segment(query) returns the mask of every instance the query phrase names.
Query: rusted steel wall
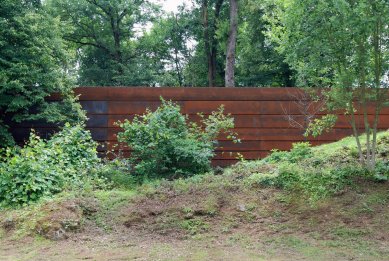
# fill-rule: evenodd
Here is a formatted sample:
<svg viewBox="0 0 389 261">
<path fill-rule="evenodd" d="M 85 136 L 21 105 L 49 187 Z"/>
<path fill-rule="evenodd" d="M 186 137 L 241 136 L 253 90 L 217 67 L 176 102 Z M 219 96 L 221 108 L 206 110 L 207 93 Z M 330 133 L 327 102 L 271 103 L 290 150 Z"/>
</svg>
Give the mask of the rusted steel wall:
<svg viewBox="0 0 389 261">
<path fill-rule="evenodd" d="M 242 142 L 236 145 L 224 137 L 220 137 L 220 146 L 217 150 L 217 154 L 213 161 L 214 165 L 226 166 L 236 161 L 237 153 L 241 153 L 247 159 L 254 159 L 261 158 L 267 155 L 271 149 L 278 149 L 285 150 L 290 149 L 293 142 L 304 141 L 303 130 L 290 126 L 285 114 L 292 115 L 301 123 L 304 119 L 301 109 L 296 103 L 296 98 L 300 91 L 295 88 L 158 88 L 136 87 L 83 87 L 76 89 L 76 93 L 80 95 L 80 101 L 83 107 L 87 112 L 89 119 L 87 126 L 95 140 L 109 145 L 99 147 L 102 153 L 113 146 L 117 142 L 116 134 L 121 130 L 113 124 L 119 120 L 130 119 L 136 114 L 142 114 L 146 108 L 155 109 L 160 105 L 160 97 L 178 102 L 181 106 L 182 112 L 189 115 L 190 119 L 197 120 L 196 114 L 201 112 L 206 115 L 217 109 L 220 105 L 224 105 L 226 113 L 231 113 L 235 119 L 236 130 Z M 316 138 L 308 138 L 314 145 L 331 142 L 352 134 L 346 117 L 340 113 L 338 122 L 332 131 Z M 26 138 L 32 126 L 44 136 L 53 131 L 53 127 L 43 122 L 37 123 L 26 123 L 13 127 L 13 132 L 16 139 L 20 140 Z M 389 108 L 384 108 L 380 116 L 379 129 L 389 129 Z M 371 105 L 369 118 L 372 119 L 373 107 Z M 124 153 L 128 154 L 130 149 L 123 147 Z M 54 95 L 51 99 L 58 99 Z M 311 105 L 313 110 L 316 105 Z"/>
</svg>

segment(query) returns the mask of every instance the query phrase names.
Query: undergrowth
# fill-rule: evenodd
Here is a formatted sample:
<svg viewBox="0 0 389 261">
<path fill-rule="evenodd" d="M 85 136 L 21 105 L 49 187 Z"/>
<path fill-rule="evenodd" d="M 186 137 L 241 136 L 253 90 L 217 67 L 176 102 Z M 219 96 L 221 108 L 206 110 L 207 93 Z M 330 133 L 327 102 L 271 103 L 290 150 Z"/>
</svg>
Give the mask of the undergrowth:
<svg viewBox="0 0 389 261">
<path fill-rule="evenodd" d="M 77 224 L 81 226 L 83 222 L 92 223 L 106 231 L 111 231 L 117 222 L 122 222 L 120 210 L 128 208 L 141 218 L 127 219 L 133 222 L 141 222 L 145 217 L 156 222 L 165 229 L 181 229 L 192 235 L 206 232 L 212 228 L 212 218 L 223 217 L 221 231 L 228 232 L 240 222 L 253 222 L 258 215 L 281 219 L 283 214 L 279 209 L 263 208 L 257 198 L 265 199 L 267 203 L 276 202 L 282 205 L 302 204 L 309 208 L 314 205 L 306 203 L 326 202 L 332 198 L 352 191 L 362 191 L 364 186 L 373 187 L 377 183 L 384 183 L 388 175 L 388 161 L 389 131 L 378 134 L 378 163 L 375 172 L 369 172 L 359 165 L 353 140 L 349 138 L 330 144 L 312 147 L 307 143 L 296 144 L 290 152 L 275 151 L 265 159 L 254 161 L 244 161 L 224 170 L 222 174 L 216 175 L 212 172 L 169 181 L 160 179 L 145 182 L 141 185 L 137 185 L 127 178 L 128 173 L 121 170 L 116 163 L 106 169 L 104 175 L 111 185 L 104 190 L 73 190 L 60 193 L 53 197 L 43 197 L 36 203 L 20 208 L 0 211 L 1 225 L 4 229 L 16 229 L 20 235 L 33 231 L 43 231 L 42 227 L 51 232 L 47 220 L 53 219 L 52 215 L 63 208 L 67 209 L 70 217 L 67 224 Z M 371 193 L 364 198 L 358 199 L 362 203 L 346 213 L 357 215 L 372 215 L 378 207 L 389 202 L 380 191 L 378 194 Z M 231 208 L 240 213 L 227 220 L 222 208 Z M 159 214 L 159 208 L 168 207 L 169 201 L 175 201 L 166 211 Z M 110 167 L 117 170 L 114 174 L 110 172 Z M 153 214 L 142 213 L 146 210 Z M 53 220 L 60 220 L 55 215 Z M 111 173 L 117 177 L 110 177 Z M 361 192 L 357 195 L 365 195 Z M 272 195 L 277 192 L 277 196 Z"/>
<path fill-rule="evenodd" d="M 300 193 L 312 202 L 334 195 L 341 194 L 347 189 L 356 185 L 356 180 L 361 179 L 382 182 L 388 180 L 389 174 L 388 147 L 389 149 L 389 132 L 378 133 L 377 152 L 378 158 L 376 167 L 374 171 L 370 171 L 363 167 L 359 162 L 355 143 L 353 137 L 348 137 L 340 141 L 334 143 L 313 147 L 308 143 L 296 143 L 290 151 L 282 151 L 274 150 L 268 157 L 257 161 L 240 163 L 232 167 L 228 172 L 237 172 L 245 175 L 245 185 L 252 187 L 274 187 Z"/>
</svg>

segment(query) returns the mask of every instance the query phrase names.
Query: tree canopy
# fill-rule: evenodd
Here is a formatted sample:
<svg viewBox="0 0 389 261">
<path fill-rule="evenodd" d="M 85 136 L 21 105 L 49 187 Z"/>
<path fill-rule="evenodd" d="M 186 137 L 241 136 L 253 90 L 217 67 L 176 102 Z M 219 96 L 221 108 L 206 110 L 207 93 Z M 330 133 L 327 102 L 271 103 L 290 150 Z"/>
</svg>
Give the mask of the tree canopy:
<svg viewBox="0 0 389 261">
<path fill-rule="evenodd" d="M 230 2 L 223 0 L 193 0 L 191 5 L 181 5 L 176 13 L 166 13 L 152 0 L 116 0 L 112 1 L 98 0 L 65 0 L 61 1 L 51 0 L 46 2 L 46 6 L 52 15 L 59 18 L 65 30 L 63 38 L 77 55 L 73 67 L 77 69 L 77 84 L 87 86 L 113 86 L 117 85 L 136 86 L 225 86 L 225 74 L 230 18 Z M 235 86 L 282 86 L 293 85 L 293 73 L 283 61 L 283 56 L 276 52 L 273 44 L 265 39 L 263 32 L 267 23 L 264 17 L 264 4 L 256 0 L 241 0 L 236 2 L 237 20 L 236 25 L 237 29 L 236 42 L 236 50 L 232 49 L 236 60 L 230 64 L 230 70 L 234 69 Z"/>
<path fill-rule="evenodd" d="M 343 109 L 349 117 L 358 146 L 360 160 L 365 163 L 371 168 L 375 165 L 376 137 L 379 111 L 389 102 L 388 91 L 389 59 L 389 2 L 385 0 L 327 0 L 323 1 L 313 0 L 281 0 L 277 1 L 269 1 L 268 19 L 271 24 L 267 34 L 278 46 L 278 51 L 284 55 L 287 62 L 296 72 L 297 84 L 304 87 L 332 87 L 323 91 L 328 98 L 326 104 L 327 110 Z M 366 154 L 364 156 L 359 138 L 360 132 L 366 132 L 367 148 Z M 363 114 L 363 128 L 359 129 L 356 122 L 357 114 Z M 368 121 L 369 107 L 373 107 L 374 121 Z"/>
<path fill-rule="evenodd" d="M 69 74 L 71 55 L 63 38 L 60 21 L 46 13 L 39 1 L 3 0 L 1 4 L 0 13 L 0 47 L 1 51 L 0 62 L 0 109 L 1 113 L 0 122 L 0 144 L 5 145 L 12 142 L 12 138 L 7 130 L 9 122 L 19 122 L 23 120 L 31 120 L 44 119 L 54 122 L 84 119 L 79 105 L 75 103 L 72 94 L 73 82 Z M 57 103 L 47 103 L 44 98 L 55 92 L 63 94 L 64 98 L 63 102 Z"/>
</svg>

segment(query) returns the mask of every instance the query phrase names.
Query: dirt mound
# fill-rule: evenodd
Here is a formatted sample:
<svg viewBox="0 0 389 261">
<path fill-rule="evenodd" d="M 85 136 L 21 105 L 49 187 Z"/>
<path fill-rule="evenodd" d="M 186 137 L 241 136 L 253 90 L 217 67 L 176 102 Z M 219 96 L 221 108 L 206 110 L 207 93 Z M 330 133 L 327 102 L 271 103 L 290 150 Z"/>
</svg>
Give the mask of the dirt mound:
<svg viewBox="0 0 389 261">
<path fill-rule="evenodd" d="M 49 201 L 39 207 L 23 211 L 15 212 L 10 216 L 1 218 L 0 227 L 8 234 L 12 234 L 13 231 L 18 230 L 28 235 L 32 235 L 35 233 L 51 240 L 60 240 L 67 239 L 71 233 L 77 232 L 81 231 L 83 220 L 92 213 L 97 212 L 98 204 L 91 199 L 68 199 L 63 201 Z"/>
<path fill-rule="evenodd" d="M 386 236 L 379 227 L 389 227 L 385 219 L 377 217 L 389 215 L 388 205 L 389 201 L 389 196 L 385 196 L 389 188 L 389 184 L 369 184 L 358 189 L 346 191 L 342 195 L 322 201 L 313 206 L 308 204 L 303 198 L 274 189 L 253 190 L 243 186 L 227 191 L 220 187 L 209 190 L 197 190 L 192 188 L 184 192 L 178 192 L 171 188 L 162 190 L 151 196 L 140 197 L 120 210 L 118 215 L 121 223 L 129 230 L 152 234 L 158 234 L 178 238 L 186 238 L 198 234 L 226 235 L 240 231 L 250 235 L 294 234 L 320 233 L 323 238 L 334 238 L 334 232 L 338 229 L 361 231 L 368 227 L 371 231 L 365 235 L 386 240 Z"/>
</svg>

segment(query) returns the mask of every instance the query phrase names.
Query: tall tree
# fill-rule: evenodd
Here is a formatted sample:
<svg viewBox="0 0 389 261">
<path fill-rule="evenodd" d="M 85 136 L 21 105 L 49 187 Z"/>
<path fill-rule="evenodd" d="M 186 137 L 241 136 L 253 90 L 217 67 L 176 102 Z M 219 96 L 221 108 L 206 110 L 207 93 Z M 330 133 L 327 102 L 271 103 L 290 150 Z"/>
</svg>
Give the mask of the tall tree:
<svg viewBox="0 0 389 261">
<path fill-rule="evenodd" d="M 201 10 L 202 10 L 203 39 L 204 45 L 205 55 L 207 60 L 208 72 L 208 86 L 211 87 L 215 86 L 216 82 L 217 66 L 217 57 L 218 53 L 216 33 L 220 16 L 221 10 L 224 0 L 202 0 Z M 209 13 L 212 12 L 211 20 Z"/>
<path fill-rule="evenodd" d="M 226 58 L 225 81 L 225 86 L 228 87 L 235 87 L 235 69 L 236 45 L 238 29 L 238 0 L 230 0 L 230 23 L 228 39 L 227 46 Z"/>
<path fill-rule="evenodd" d="M 266 20 L 266 5 L 263 1 L 253 0 L 241 0 L 239 8 L 239 18 L 238 37 L 236 55 L 236 63 L 235 80 L 237 86 L 261 86 L 288 87 L 295 86 L 294 79 L 294 73 L 289 66 L 284 60 L 284 54 L 279 54 L 276 50 L 276 44 L 270 41 L 265 35 L 266 30 L 269 24 Z"/>
<path fill-rule="evenodd" d="M 183 6 L 181 6 L 178 13 L 173 13 L 167 14 L 156 20 L 149 32 L 139 39 L 139 47 L 143 50 L 140 52 L 146 54 L 155 71 L 154 78 L 150 79 L 156 84 L 163 86 L 183 86 L 187 85 L 185 76 L 184 75 L 184 69 L 192 55 L 192 46 L 194 39 L 192 34 L 193 22 L 193 18 L 191 12 Z"/>
<path fill-rule="evenodd" d="M 235 57 L 235 86 L 294 86 L 294 73 L 288 64 L 284 62 L 284 55 L 279 53 L 275 49 L 276 45 L 266 38 L 264 32 L 268 26 L 265 10 L 266 5 L 262 1 L 254 0 L 239 0 L 238 14 L 239 18 Z M 230 26 L 229 11 L 229 1 L 218 1 L 213 0 L 201 1 L 196 0 L 193 8 L 191 11 L 194 23 L 189 32 L 197 43 L 194 47 L 194 51 L 183 71 L 184 71 L 185 86 L 225 86 L 225 74 L 227 47 Z M 204 3 L 208 3 L 207 16 L 204 16 Z M 208 23 L 204 23 L 204 17 L 208 17 Z M 200 22 L 195 23 L 196 19 Z M 203 30 L 206 28 L 210 30 Z"/>
<path fill-rule="evenodd" d="M 328 110 L 343 109 L 349 118 L 357 144 L 361 163 L 370 169 L 374 168 L 375 162 L 377 126 L 381 109 L 388 104 L 389 98 L 388 90 L 389 58 L 389 2 L 385 0 L 303 0 L 281 0 L 270 2 L 269 16 L 272 26 L 269 35 L 273 40 L 279 44 L 279 51 L 285 54 L 286 60 L 297 72 L 298 85 L 309 87 L 332 87 L 323 91 L 329 99 L 326 104 Z M 358 135 L 365 131 L 366 139 L 366 150 L 362 149 L 362 143 Z M 357 121 L 358 117 L 363 117 L 363 128 L 358 128 Z"/>
<path fill-rule="evenodd" d="M 60 15 L 63 21 L 71 24 L 74 30 L 70 33 L 65 35 L 65 39 L 78 45 L 79 50 L 80 76 L 79 82 L 82 84 L 91 85 L 95 84 L 102 85 L 129 85 L 144 84 L 150 76 L 144 74 L 146 65 L 137 49 L 137 41 L 142 34 L 142 30 L 136 30 L 141 26 L 151 21 L 155 16 L 158 9 L 157 6 L 146 0 L 114 0 L 110 1 L 102 0 L 67 0 L 61 1 L 55 0 L 51 0 L 51 5 L 54 7 L 55 13 Z"/>
<path fill-rule="evenodd" d="M 0 6 L 0 109 L 1 113 L 0 120 L 0 147 L 12 143 L 12 137 L 7 130 L 7 125 L 26 120 L 33 120 L 44 119 L 51 122 L 60 122 L 74 120 L 83 120 L 84 116 L 79 105 L 75 101 L 72 94 L 73 84 L 67 73 L 69 55 L 66 51 L 65 45 L 63 41 L 60 21 L 48 15 L 40 1 L 2 0 Z M 62 103 L 49 103 L 44 99 L 54 92 L 58 92 L 63 94 L 65 98 Z"/>
</svg>

